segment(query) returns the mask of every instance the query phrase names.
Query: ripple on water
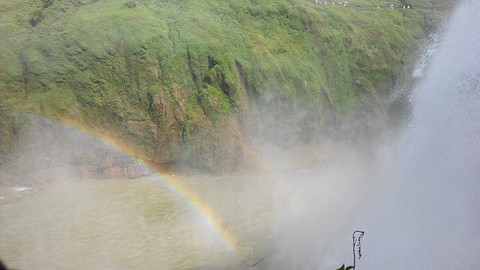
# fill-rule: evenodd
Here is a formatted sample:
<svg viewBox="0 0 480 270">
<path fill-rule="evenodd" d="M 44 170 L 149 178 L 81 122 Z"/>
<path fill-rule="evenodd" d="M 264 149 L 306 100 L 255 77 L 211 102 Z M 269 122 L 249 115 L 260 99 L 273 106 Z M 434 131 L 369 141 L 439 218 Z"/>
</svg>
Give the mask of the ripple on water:
<svg viewBox="0 0 480 270">
<path fill-rule="evenodd" d="M 35 194 L 41 190 L 40 188 L 31 187 L 17 186 L 15 187 L 3 187 L 0 191 L 0 204 L 5 204 L 17 202 L 22 200 L 27 197 L 31 196 Z"/>
<path fill-rule="evenodd" d="M 19 269 L 226 269 L 245 269 L 241 260 L 249 257 L 253 247 L 258 257 L 269 233 L 268 215 L 269 206 L 266 196 L 255 196 L 256 192 L 262 194 L 262 188 L 248 188 L 240 181 L 233 181 L 229 179 L 194 179 L 189 182 L 196 189 L 224 220 L 241 244 L 238 252 L 231 252 L 205 218 L 183 198 L 174 192 L 160 180 L 152 178 L 136 180 L 99 180 L 77 181 L 43 186 L 41 192 L 33 193 L 34 188 L 20 187 L 10 189 L 11 194 L 36 194 L 0 207 L 0 243 L 1 257 L 9 267 Z"/>
</svg>

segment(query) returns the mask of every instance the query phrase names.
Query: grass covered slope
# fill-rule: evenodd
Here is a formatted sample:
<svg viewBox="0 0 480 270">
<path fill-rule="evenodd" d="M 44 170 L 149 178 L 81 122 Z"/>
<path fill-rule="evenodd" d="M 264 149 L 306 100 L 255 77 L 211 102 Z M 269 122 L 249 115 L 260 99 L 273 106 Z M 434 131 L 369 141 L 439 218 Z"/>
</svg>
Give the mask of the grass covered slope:
<svg viewBox="0 0 480 270">
<path fill-rule="evenodd" d="M 138 157 L 154 163 L 186 167 L 205 172 L 221 172 L 255 168 L 255 162 L 245 141 L 245 129 L 255 126 L 268 137 L 268 129 L 259 126 L 302 122 L 289 130 L 293 136 L 320 131 L 328 121 L 339 121 L 351 114 L 368 114 L 388 107 L 387 100 L 393 85 L 407 74 L 420 45 L 441 17 L 441 12 L 426 9 L 394 10 L 378 8 L 352 8 L 318 5 L 302 0 L 197 0 L 193 1 L 113 0 L 38 0 L 12 1 L 1 3 L 0 86 L 0 131 L 1 139 L 0 162 L 7 163 L 20 144 L 18 138 L 25 114 L 33 114 L 69 123 L 115 139 L 133 147 Z M 430 6 L 429 0 L 416 5 Z"/>
</svg>

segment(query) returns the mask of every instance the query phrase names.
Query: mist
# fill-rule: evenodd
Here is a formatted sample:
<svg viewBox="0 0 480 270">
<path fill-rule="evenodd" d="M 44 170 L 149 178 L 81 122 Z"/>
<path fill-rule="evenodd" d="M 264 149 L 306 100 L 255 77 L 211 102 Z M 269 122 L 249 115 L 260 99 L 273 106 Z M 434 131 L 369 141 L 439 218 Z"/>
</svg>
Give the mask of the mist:
<svg viewBox="0 0 480 270">
<path fill-rule="evenodd" d="M 104 142 L 66 125 L 30 115 L 19 116 L 19 124 L 16 133 L 16 142 L 12 147 L 11 153 L 5 163 L 0 165 L 0 184 L 35 186 L 45 184 L 92 178 L 104 179 L 113 178 L 136 178 L 152 174 L 149 170 L 136 160 Z"/>
<path fill-rule="evenodd" d="M 356 227 L 366 231 L 363 246 L 364 257 L 357 265 L 357 269 L 474 269 L 478 265 L 480 250 L 480 209 L 478 205 L 480 168 L 480 119 L 480 37 L 478 12 L 480 5 L 479 1 L 464 1 L 455 14 L 448 28 L 442 38 L 430 63 L 426 68 L 424 77 L 414 90 L 412 100 L 415 106 L 411 122 L 404 132 L 395 152 L 394 168 L 388 177 L 386 186 L 378 189 L 370 195 L 371 200 L 362 206 Z"/>
<path fill-rule="evenodd" d="M 311 150 L 304 146 L 306 156 L 309 151 L 318 151 L 318 155 L 314 157 L 319 163 L 314 166 L 301 168 L 292 168 L 302 157 L 290 152 L 291 156 L 282 156 L 274 158 L 277 163 L 268 164 L 272 169 L 272 178 L 268 180 L 272 190 L 272 208 L 271 219 L 272 235 L 268 250 L 270 254 L 265 254 L 266 258 L 267 269 L 336 269 L 343 264 L 349 264 L 351 260 L 351 240 L 352 228 L 361 206 L 367 203 L 367 199 L 373 187 L 382 186 L 392 165 L 392 134 L 386 130 L 378 133 L 375 138 L 369 138 L 357 132 L 358 138 L 356 142 L 324 138 L 316 145 L 311 145 Z M 343 240 L 344 236 L 348 237 L 347 241 L 339 244 L 339 239 Z M 266 155 L 272 158 L 275 154 Z"/>
<path fill-rule="evenodd" d="M 270 269 L 335 269 L 344 264 L 352 265 L 352 231 L 364 229 L 365 235 L 362 241 L 362 257 L 356 264 L 357 269 L 474 269 L 479 262 L 480 246 L 480 209 L 478 205 L 480 165 L 480 36 L 478 12 L 480 5 L 479 1 L 464 1 L 455 12 L 450 24 L 419 61 L 419 67 L 412 75 L 419 79 L 410 97 L 414 109 L 406 127 L 394 134 L 387 130 L 372 141 L 359 132 L 359 139 L 353 144 L 344 144 L 331 140 L 322 147 L 323 155 L 335 160 L 315 169 L 299 171 L 296 175 L 277 174 L 280 189 L 274 196 L 275 204 L 272 223 L 274 228 L 272 253 L 269 263 Z"/>
<path fill-rule="evenodd" d="M 201 187 L 198 195 L 211 199 L 211 205 L 223 207 L 219 215 L 229 216 L 234 233 L 247 235 L 240 238 L 242 253 L 227 262 L 239 269 L 246 269 L 242 262 L 252 249 L 252 262 L 263 260 L 254 269 L 336 269 L 343 264 L 352 265 L 351 235 L 354 230 L 363 230 L 362 257 L 356 264 L 357 269 L 474 269 L 480 259 L 480 209 L 478 205 L 480 168 L 480 34 L 479 1 L 464 1 L 437 43 L 428 51 L 429 61 L 418 60 L 422 67 L 413 74 L 419 81 L 412 94 L 411 101 L 414 108 L 408 124 L 403 130 L 391 129 L 387 118 L 375 115 L 363 122 L 353 121 L 338 130 L 337 134 L 318 134 L 293 137 L 311 115 L 307 111 L 287 126 L 277 126 L 275 121 L 261 131 L 254 131 L 252 148 L 256 150 L 267 172 L 260 190 L 256 180 L 244 181 L 217 179 L 190 181 Z M 14 172 L 10 184 L 20 185 L 26 178 L 30 183 L 39 184 L 75 179 L 137 178 L 153 174 L 132 158 L 72 129 L 41 120 L 30 120 L 25 125 L 38 129 L 43 137 L 34 137 L 28 130 L 18 136 L 31 136 L 18 158 L 8 165 Z M 150 266 L 170 261 L 172 257 L 190 267 L 196 263 L 203 266 L 210 258 L 192 247 L 192 239 L 203 233 L 186 207 L 173 198 L 170 206 L 163 205 L 158 194 L 169 194 L 170 189 L 161 187 L 157 180 L 144 180 L 137 186 L 128 182 L 119 194 L 128 198 L 131 205 L 124 219 L 119 208 L 129 204 L 113 195 L 117 189 L 111 182 L 105 181 L 104 193 L 90 199 L 94 202 L 108 195 L 113 196 L 115 215 L 108 209 L 98 214 L 98 219 L 111 216 L 119 216 L 133 228 L 125 231 L 125 237 L 135 232 L 153 232 L 151 246 L 144 243 L 145 235 L 136 237 L 145 257 L 138 256 L 127 263 L 146 263 Z M 29 210 L 31 201 L 26 200 L 21 204 L 12 204 L 5 208 L 11 217 L 17 216 L 16 207 L 24 206 Z M 55 260 L 50 251 L 39 248 L 44 242 L 38 241 L 32 250 Z M 111 262 L 111 249 L 104 252 L 105 265 L 119 266 L 121 262 Z M 80 196 L 71 196 L 77 212 L 89 212 L 83 210 Z M 95 253 L 94 247 L 98 245 L 98 238 L 85 243 L 85 249 Z M 153 203 L 138 206 L 138 198 L 147 194 Z M 11 260 L 19 266 L 22 253 L 11 252 Z M 34 223 L 28 231 L 34 235 L 43 233 Z M 226 266 L 220 257 L 210 269 Z M 188 262 L 193 252 L 201 253 L 194 262 Z M 47 195 L 60 193 L 54 190 L 38 198 L 48 199 Z M 178 234 L 169 234 L 181 225 L 183 229 Z M 259 248 L 255 250 L 249 246 L 255 239 Z M 51 226 L 49 218 L 43 216 L 47 229 Z M 139 195 L 132 195 L 132 187 L 137 187 Z M 195 243 L 202 248 L 205 237 Z M 12 228 L 21 226 L 12 218 Z M 112 227 L 105 221 L 105 231 L 110 231 Z M 77 214 L 78 224 L 83 224 L 82 216 Z M 84 257 L 78 257 L 77 264 L 82 265 Z M 158 209 L 164 209 L 165 217 L 159 215 Z M 97 226 L 97 222 L 88 220 L 91 227 Z M 32 237 L 19 231 L 26 240 Z M 20 224 L 28 227 L 30 219 Z M 192 248 L 192 253 L 185 252 L 185 247 Z M 90 265 L 100 265 L 93 258 Z M 118 247 L 121 239 L 110 246 Z M 62 235 L 52 230 L 63 242 Z M 16 235 L 5 230 L 4 235 Z M 99 188 L 95 182 L 91 190 Z M 26 177 L 16 176 L 26 172 Z M 51 245 L 60 250 L 52 240 Z M 71 255 L 79 251 L 71 249 Z M 139 250 L 125 251 L 131 254 Z M 369 128 L 359 129 L 363 124 Z M 158 250 L 163 252 L 160 260 Z M 312 130 L 318 130 L 314 123 Z"/>
<path fill-rule="evenodd" d="M 263 104 L 265 109 L 262 129 L 252 143 L 268 173 L 264 180 L 268 182 L 271 193 L 264 196 L 271 196 L 272 206 L 269 220 L 263 221 L 271 225 L 271 236 L 266 249 L 268 253 L 256 255 L 264 260 L 258 269 L 336 269 L 351 262 L 351 230 L 360 209 L 367 202 L 373 188 L 383 186 L 391 170 L 394 146 L 398 139 L 398 128 L 388 122 L 388 117 L 381 114 L 381 110 L 358 116 L 353 115 L 347 120 L 324 126 L 311 124 L 312 128 L 304 128 L 316 120 L 310 119 L 311 113 L 304 111 L 311 108 L 307 106 L 296 109 L 295 114 L 285 109 L 281 115 L 283 107 L 270 108 L 267 104 Z M 349 238 L 341 244 L 338 239 L 343 240 L 345 236 Z M 304 132 L 308 132 L 315 131 L 308 137 Z"/>
</svg>

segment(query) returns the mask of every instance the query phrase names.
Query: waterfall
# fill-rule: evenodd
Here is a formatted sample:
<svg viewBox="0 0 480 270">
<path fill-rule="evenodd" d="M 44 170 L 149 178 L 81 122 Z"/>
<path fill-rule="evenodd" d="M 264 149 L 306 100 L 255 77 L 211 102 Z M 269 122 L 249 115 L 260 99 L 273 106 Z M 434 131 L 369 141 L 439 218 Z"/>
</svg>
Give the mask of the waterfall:
<svg viewBox="0 0 480 270">
<path fill-rule="evenodd" d="M 480 60 L 480 1 L 468 0 L 463 2 L 456 11 L 435 53 L 426 69 L 422 80 L 414 90 L 412 98 L 415 106 L 411 123 L 406 129 L 396 151 L 396 164 L 388 183 L 370 204 L 364 206 L 356 226 L 366 232 L 362 244 L 363 257 L 357 264 L 357 269 L 475 269 L 480 261 Z"/>
</svg>

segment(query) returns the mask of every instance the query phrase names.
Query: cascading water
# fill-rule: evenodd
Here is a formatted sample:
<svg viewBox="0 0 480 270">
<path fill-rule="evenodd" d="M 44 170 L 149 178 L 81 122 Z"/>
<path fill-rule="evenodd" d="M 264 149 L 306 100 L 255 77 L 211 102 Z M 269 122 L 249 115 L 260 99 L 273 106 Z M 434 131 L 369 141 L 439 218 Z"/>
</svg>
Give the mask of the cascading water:
<svg viewBox="0 0 480 270">
<path fill-rule="evenodd" d="M 398 146 L 396 168 L 392 181 L 382 192 L 381 199 L 365 206 L 356 227 L 366 231 L 362 247 L 364 255 L 357 265 L 357 269 L 475 269 L 480 261 L 480 73 L 480 1 L 463 1 L 451 22 L 436 53 L 433 57 L 422 81 L 414 90 L 413 97 L 415 107 L 412 120 Z"/>
</svg>

